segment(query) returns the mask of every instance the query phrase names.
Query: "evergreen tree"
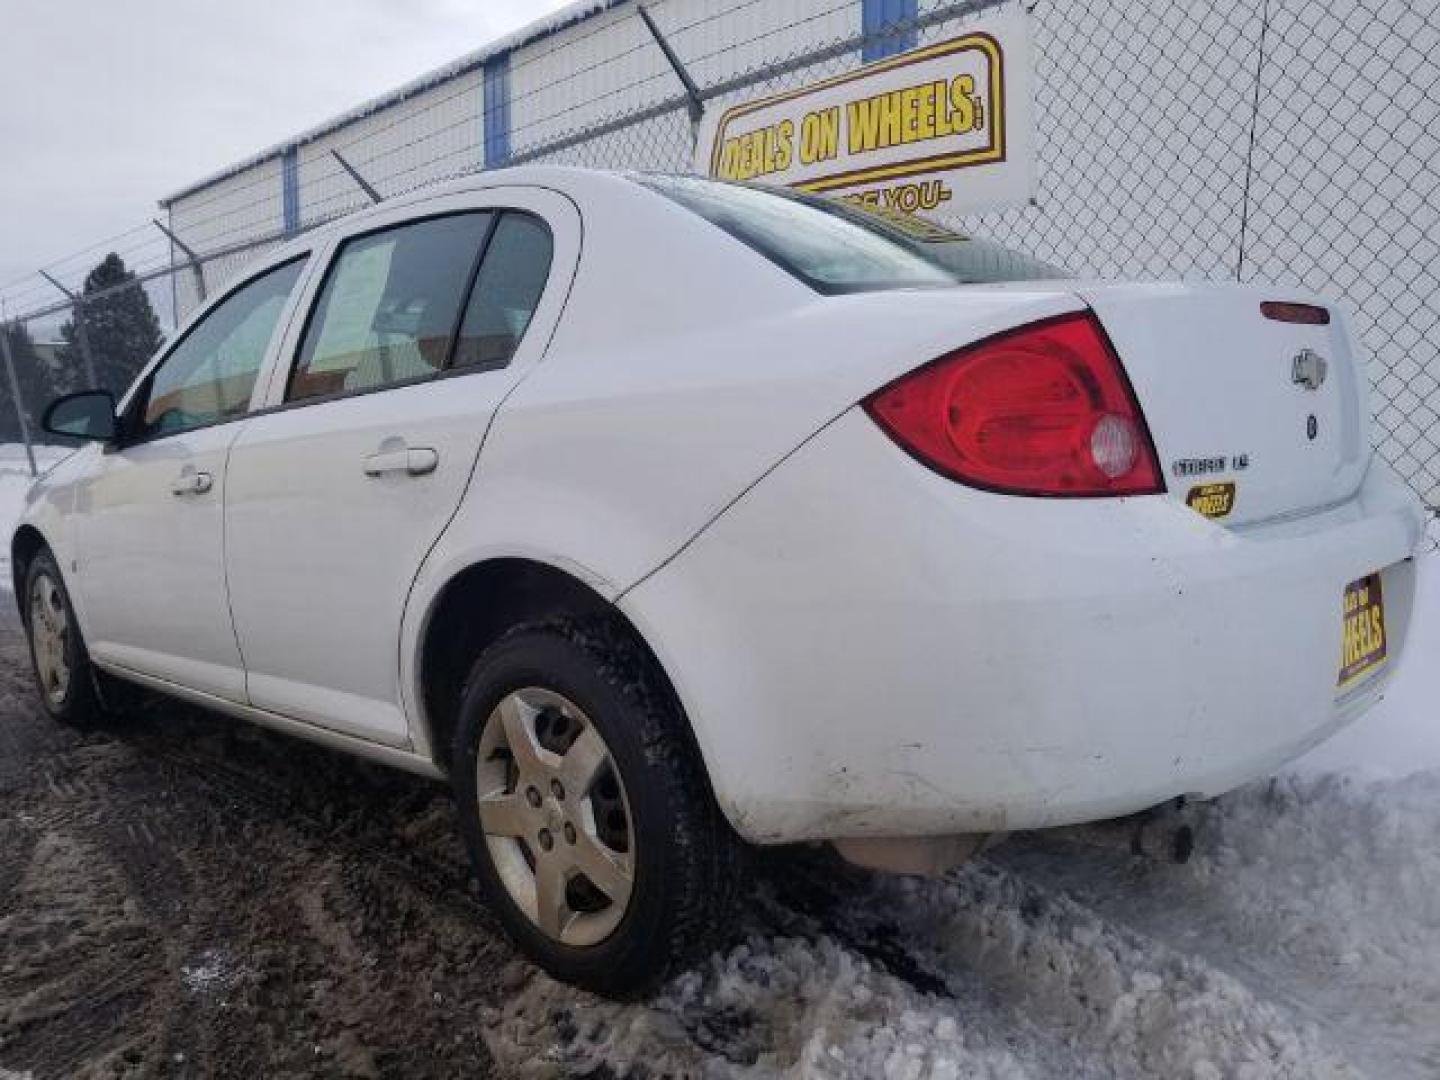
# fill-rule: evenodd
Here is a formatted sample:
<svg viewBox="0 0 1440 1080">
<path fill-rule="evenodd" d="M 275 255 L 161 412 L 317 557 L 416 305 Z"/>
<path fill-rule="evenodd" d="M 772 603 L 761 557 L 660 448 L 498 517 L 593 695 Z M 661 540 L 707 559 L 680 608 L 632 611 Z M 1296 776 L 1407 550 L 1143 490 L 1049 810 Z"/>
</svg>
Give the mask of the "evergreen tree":
<svg viewBox="0 0 1440 1080">
<path fill-rule="evenodd" d="M 47 439 L 39 429 L 39 421 L 49 403 L 63 392 L 67 384 L 63 381 L 57 382 L 57 372 L 38 355 L 25 323 L 15 322 L 0 327 L 0 332 L 7 335 L 31 438 L 41 443 Z M 21 431 L 13 402 L 9 377 L 0 371 L 0 442 L 20 442 Z"/>
<path fill-rule="evenodd" d="M 143 288 L 118 255 L 111 252 L 86 277 L 81 294 L 88 299 L 83 308 L 98 388 L 109 389 L 119 397 L 162 342 L 163 337 L 158 319 Z M 71 386 L 88 381 L 74 317 L 60 328 L 65 344 L 59 355 Z"/>
</svg>

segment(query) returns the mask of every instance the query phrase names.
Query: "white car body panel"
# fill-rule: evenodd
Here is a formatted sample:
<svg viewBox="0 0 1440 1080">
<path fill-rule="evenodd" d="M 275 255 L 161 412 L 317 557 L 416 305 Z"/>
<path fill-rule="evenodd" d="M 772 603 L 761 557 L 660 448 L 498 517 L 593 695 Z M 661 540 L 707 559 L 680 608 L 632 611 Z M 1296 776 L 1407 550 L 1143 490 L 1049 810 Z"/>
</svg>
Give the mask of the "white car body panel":
<svg viewBox="0 0 1440 1080">
<path fill-rule="evenodd" d="M 1356 500 L 1300 521 L 1240 531 L 1208 520 L 1164 496 L 1074 501 L 1014 498 L 965 488 L 918 467 L 857 409 L 805 445 L 660 572 L 622 599 L 621 607 L 655 648 L 687 706 L 723 806 L 740 833 L 755 841 L 994 832 L 1119 816 L 1183 794 L 1219 794 L 1300 754 L 1375 697 L 1380 681 L 1336 701 L 1343 589 L 1349 582 L 1382 567 L 1391 643 L 1404 641 L 1422 524 L 1410 492 L 1377 461 Z"/>
<path fill-rule="evenodd" d="M 460 504 L 495 408 L 544 353 L 569 291 L 581 245 L 580 219 L 572 203 L 551 191 L 500 188 L 475 196 L 445 196 L 374 215 L 336 234 L 310 275 L 312 293 L 339 245 L 348 235 L 427 216 L 498 206 L 535 212 L 549 222 L 555 246 L 550 279 L 521 347 L 508 367 L 283 408 L 285 378 L 272 377 L 265 404 L 273 410 L 251 420 L 231 451 L 227 511 L 227 562 L 235 632 L 245 657 L 249 703 L 259 708 L 394 746 L 410 746 L 410 725 L 400 696 L 397 632 L 417 568 Z M 365 475 L 362 462 L 369 454 L 407 448 L 435 451 L 439 465 L 428 475 Z M 304 325 L 296 319 L 281 353 L 289 357 L 297 350 Z"/>
<path fill-rule="evenodd" d="M 230 617 L 225 568 L 225 485 L 229 448 L 249 420 L 241 419 L 117 449 L 88 444 L 37 480 L 21 522 L 37 528 L 68 572 L 71 597 L 85 630 L 87 648 L 100 667 L 167 681 L 232 704 L 245 702 L 245 672 Z M 140 385 L 209 311 L 256 276 L 309 251 L 309 243 L 297 243 L 255 264 L 188 319 L 144 367 L 118 407 L 123 411 Z M 262 405 L 262 387 L 274 363 L 281 329 L 296 314 L 297 294 L 285 306 L 251 398 L 252 410 Z M 200 473 L 210 478 L 208 490 L 176 492 L 176 483 Z"/>
<path fill-rule="evenodd" d="M 225 464 L 229 448 L 244 424 L 202 428 L 96 456 L 93 471 L 75 492 L 80 518 L 78 587 L 85 595 L 85 629 L 90 653 L 96 658 L 237 702 L 245 701 L 245 673 L 229 614 L 224 565 Z M 176 495 L 171 485 L 194 474 L 211 477 L 209 490 Z"/>
<path fill-rule="evenodd" d="M 224 560 L 224 507 L 228 451 L 248 420 L 195 429 L 117 449 L 88 445 L 41 481 L 56 488 L 73 475 L 71 495 L 74 526 L 56 554 L 71 564 L 72 599 L 82 617 L 89 651 L 98 663 L 174 682 L 230 702 L 245 702 L 245 674 L 230 615 Z M 209 310 L 195 313 L 147 364 L 119 405 L 122 410 L 141 384 Z M 306 245 L 262 261 L 210 300 L 213 308 L 257 275 L 306 251 Z M 252 409 L 260 406 L 260 386 L 273 363 L 281 329 L 297 310 L 294 296 L 283 309 L 251 401 Z M 208 478 L 208 489 L 176 492 L 176 484 L 200 475 Z"/>
<path fill-rule="evenodd" d="M 1178 794 L 1217 792 L 1260 774 L 1321 738 L 1380 694 L 1385 674 L 1335 700 L 1342 592 L 1347 582 L 1383 569 L 1393 669 L 1403 645 L 1423 520 L 1416 500 L 1368 451 L 1361 376 L 1344 327 L 1266 326 L 1252 311 L 1260 298 L 1312 301 L 1290 290 L 1040 282 L 823 296 L 688 210 L 617 175 L 529 167 L 479 175 L 348 219 L 277 252 L 265 264 L 314 250 L 252 398 L 256 416 L 197 432 L 186 452 L 212 455 L 224 551 L 179 551 L 178 506 L 143 527 L 175 531 L 168 554 L 137 555 L 140 516 L 102 513 L 88 489 L 106 469 L 100 447 L 87 447 L 39 482 L 22 524 L 43 534 L 73 578 L 72 598 L 100 665 L 259 722 L 425 773 L 443 770 L 446 748 L 433 745 L 420 657 L 437 600 L 461 572 L 492 559 L 525 559 L 564 571 L 619 607 L 658 658 L 690 719 L 721 806 L 742 835 L 759 842 L 994 831 L 1062 823 L 1138 810 Z M 1184 506 L 1186 481 L 1163 494 L 1119 499 L 1039 499 L 990 494 L 944 479 L 904 453 L 856 404 L 924 363 L 1006 330 L 1093 306 L 1125 363 L 1167 472 L 1176 458 L 1250 454 L 1233 518 L 1212 522 Z M 496 205 L 535 210 L 552 226 L 556 267 L 520 352 L 506 368 L 281 409 L 289 367 L 327 260 L 344 237 L 437 211 Z M 392 436 L 440 453 L 431 476 L 368 479 L 360 461 Z M 225 596 L 242 679 L 213 622 L 170 614 L 179 581 L 210 611 Z M 1326 353 L 1330 383 L 1311 393 L 1289 383 L 1289 358 L 1302 345 Z M 92 564 L 83 536 L 119 530 Z M 1313 411 L 1321 436 L 1306 445 L 1303 424 Z"/>
<path fill-rule="evenodd" d="M 517 544 L 531 551 L 548 551 L 587 568 L 608 596 L 619 593 L 659 565 L 785 455 L 872 390 L 915 366 L 914 358 L 950 350 L 957 336 L 986 336 L 1013 325 L 1080 309 L 1079 300 L 1064 292 L 994 293 L 922 292 L 838 297 L 775 317 L 728 321 L 724 326 L 607 356 L 557 340 L 553 354 L 518 389 L 494 424 L 465 513 L 477 515 L 456 523 L 455 542 L 476 547 Z M 622 303 L 623 284 L 616 282 L 614 303 Z"/>
<path fill-rule="evenodd" d="M 1227 522 L 1241 524 L 1337 503 L 1355 493 L 1368 466 L 1371 450 L 1361 420 L 1369 415 L 1365 376 L 1356 361 L 1344 315 L 1332 306 L 1329 325 L 1298 325 L 1261 317 L 1263 300 L 1314 304 L 1311 294 L 1265 286 L 1081 283 L 1070 286 L 1099 316 L 1118 351 L 1144 408 L 1174 497 L 1183 501 L 1190 487 L 1207 479 L 1176 477 L 1169 466 L 1177 460 L 1246 455 L 1249 463 L 1243 470 L 1225 469 L 1238 482 L 1236 502 Z M 1304 390 L 1291 381 L 1294 357 L 1307 348 L 1324 357 L 1328 374 L 1319 389 Z M 1316 417 L 1316 438 L 1306 435 L 1308 417 Z"/>
<path fill-rule="evenodd" d="M 103 451 L 98 443 L 87 443 L 42 472 L 26 493 L 24 508 L 16 526 L 33 528 L 43 536 L 55 554 L 59 567 L 68 568 L 72 577 L 78 569 L 77 533 L 81 518 L 76 509 L 79 485 L 94 468 L 94 459 Z M 70 589 L 71 602 L 83 624 L 88 625 L 88 614 L 84 597 L 79 590 Z M 17 600 L 21 595 L 22 581 L 12 578 Z M 12 575 L 17 575 L 20 568 L 12 563 Z"/>
</svg>

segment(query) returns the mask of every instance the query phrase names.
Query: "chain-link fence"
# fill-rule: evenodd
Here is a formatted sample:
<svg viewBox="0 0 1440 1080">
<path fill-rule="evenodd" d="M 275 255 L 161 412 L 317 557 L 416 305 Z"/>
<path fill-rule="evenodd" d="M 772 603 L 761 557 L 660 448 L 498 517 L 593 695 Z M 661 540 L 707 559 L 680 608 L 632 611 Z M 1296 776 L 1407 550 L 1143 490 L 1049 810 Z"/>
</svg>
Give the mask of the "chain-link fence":
<svg viewBox="0 0 1440 1080">
<path fill-rule="evenodd" d="M 1164 0 L 1036 0 L 1028 4 L 1033 45 L 1038 194 L 1031 204 L 950 221 L 1086 276 L 1244 280 L 1301 285 L 1346 302 L 1370 359 L 1379 450 L 1434 508 L 1440 501 L 1440 94 L 1440 6 L 1408 0 L 1227 0 L 1182 5 Z M 1018 0 L 922 1 L 885 7 L 905 12 L 884 22 L 862 17 L 860 0 L 651 0 L 646 5 L 614 4 L 556 33 L 438 76 L 377 111 L 363 112 L 213 182 L 170 206 L 168 222 L 150 223 L 96 250 L 121 254 L 132 277 L 112 284 L 83 281 L 95 251 L 0 291 L 0 305 L 24 332 L 10 334 L 24 409 L 32 422 L 42 381 L 52 391 L 121 372 L 137 358 L 117 359 L 115 296 L 143 292 L 159 323 L 172 326 L 256 254 L 292 234 L 417 187 L 498 163 L 553 162 L 613 168 L 689 170 L 693 158 L 696 108 L 711 110 L 855 69 L 869 57 L 955 36 L 975 15 L 1018 5 Z M 491 138 L 488 121 L 504 110 L 505 139 Z"/>
</svg>

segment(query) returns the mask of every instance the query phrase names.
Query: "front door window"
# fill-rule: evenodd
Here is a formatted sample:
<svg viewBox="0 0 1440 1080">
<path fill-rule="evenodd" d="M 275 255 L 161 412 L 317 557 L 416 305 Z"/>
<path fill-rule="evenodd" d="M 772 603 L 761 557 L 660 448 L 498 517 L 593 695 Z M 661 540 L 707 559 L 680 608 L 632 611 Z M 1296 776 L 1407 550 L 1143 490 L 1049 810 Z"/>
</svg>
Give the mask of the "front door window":
<svg viewBox="0 0 1440 1080">
<path fill-rule="evenodd" d="M 254 386 L 281 314 L 303 268 L 304 260 L 299 258 L 268 271 L 231 294 L 192 328 L 150 376 L 137 433 L 141 438 L 167 435 L 236 418 L 247 412 Z"/>
</svg>

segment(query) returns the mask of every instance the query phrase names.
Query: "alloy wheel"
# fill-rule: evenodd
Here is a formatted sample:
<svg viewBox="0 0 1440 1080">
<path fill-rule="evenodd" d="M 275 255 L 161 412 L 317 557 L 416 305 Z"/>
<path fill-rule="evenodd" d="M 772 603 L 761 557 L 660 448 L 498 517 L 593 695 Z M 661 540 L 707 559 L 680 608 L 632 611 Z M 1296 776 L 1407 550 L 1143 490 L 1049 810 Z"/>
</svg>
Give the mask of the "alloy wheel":
<svg viewBox="0 0 1440 1080">
<path fill-rule="evenodd" d="M 552 691 L 532 687 L 509 692 L 488 716 L 477 755 L 477 798 L 480 822 L 493 864 L 511 899 L 545 935 L 568 946 L 598 945 L 617 928 L 628 907 L 634 885 L 635 834 L 628 798 L 608 745 L 588 716 L 570 700 Z"/>
<path fill-rule="evenodd" d="M 69 691 L 71 674 L 68 659 L 67 647 L 69 628 L 68 616 L 64 599 L 57 584 L 50 575 L 41 573 L 35 578 L 31 590 L 29 610 L 30 636 L 36 667 L 42 690 L 52 705 L 63 705 Z"/>
</svg>

